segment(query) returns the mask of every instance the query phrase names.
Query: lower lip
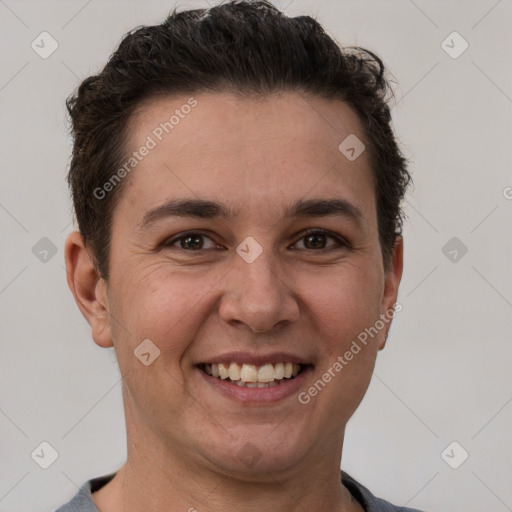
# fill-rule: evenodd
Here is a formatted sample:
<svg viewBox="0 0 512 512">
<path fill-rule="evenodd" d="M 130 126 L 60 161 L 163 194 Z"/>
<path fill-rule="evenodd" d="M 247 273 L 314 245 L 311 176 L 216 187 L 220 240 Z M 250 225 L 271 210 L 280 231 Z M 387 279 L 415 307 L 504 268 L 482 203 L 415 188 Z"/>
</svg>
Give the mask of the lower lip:
<svg viewBox="0 0 512 512">
<path fill-rule="evenodd" d="M 198 367 L 197 370 L 205 381 L 217 391 L 229 398 L 244 403 L 270 403 L 279 401 L 297 393 L 304 383 L 308 375 L 312 370 L 312 366 L 306 366 L 294 379 L 282 380 L 280 384 L 276 386 L 261 388 L 249 388 L 236 385 L 207 374 Z"/>
</svg>

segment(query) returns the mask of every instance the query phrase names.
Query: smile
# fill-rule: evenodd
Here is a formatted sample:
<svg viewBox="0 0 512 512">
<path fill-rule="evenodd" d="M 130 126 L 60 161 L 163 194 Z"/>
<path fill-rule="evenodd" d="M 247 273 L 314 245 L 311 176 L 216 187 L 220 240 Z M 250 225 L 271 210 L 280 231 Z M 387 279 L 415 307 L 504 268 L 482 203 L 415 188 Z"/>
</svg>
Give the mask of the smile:
<svg viewBox="0 0 512 512">
<path fill-rule="evenodd" d="M 287 362 L 281 362 L 273 364 L 269 363 L 260 366 L 252 364 L 231 362 L 232 363 L 214 363 L 210 364 L 206 363 L 199 365 L 202 371 L 209 375 L 237 386 L 251 388 L 262 388 L 278 386 L 284 381 L 292 380 L 303 371 L 304 365 Z"/>
</svg>

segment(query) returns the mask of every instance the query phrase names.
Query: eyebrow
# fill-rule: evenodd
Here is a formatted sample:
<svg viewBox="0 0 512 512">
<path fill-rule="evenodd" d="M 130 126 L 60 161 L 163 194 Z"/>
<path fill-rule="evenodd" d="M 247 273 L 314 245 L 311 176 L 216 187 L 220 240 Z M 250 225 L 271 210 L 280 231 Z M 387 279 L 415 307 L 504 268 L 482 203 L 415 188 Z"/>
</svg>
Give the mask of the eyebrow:
<svg viewBox="0 0 512 512">
<path fill-rule="evenodd" d="M 141 230 L 146 229 L 161 220 L 171 217 L 185 217 L 205 219 L 211 219 L 220 218 L 224 220 L 231 220 L 240 215 L 238 211 L 226 205 L 211 200 L 195 199 L 182 199 L 178 200 L 171 200 L 145 213 L 142 220 L 139 224 Z M 359 207 L 344 199 L 336 198 L 332 199 L 310 199 L 306 200 L 300 199 L 293 203 L 285 212 L 284 218 L 317 217 L 333 216 L 345 218 L 353 221 L 360 226 L 363 221 L 363 214 Z"/>
</svg>

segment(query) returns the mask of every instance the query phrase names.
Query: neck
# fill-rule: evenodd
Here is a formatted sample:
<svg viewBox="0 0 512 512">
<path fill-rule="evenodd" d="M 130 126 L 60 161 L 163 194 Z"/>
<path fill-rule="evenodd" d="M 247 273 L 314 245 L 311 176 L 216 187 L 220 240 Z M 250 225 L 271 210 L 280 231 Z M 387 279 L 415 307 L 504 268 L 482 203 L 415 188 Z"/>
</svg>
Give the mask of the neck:
<svg viewBox="0 0 512 512">
<path fill-rule="evenodd" d="M 304 461 L 300 467 L 277 472 L 264 472 L 260 474 L 237 474 L 215 467 L 205 459 L 201 460 L 197 455 L 191 457 L 190 451 L 165 448 L 150 439 L 139 439 L 135 442 L 129 442 L 127 463 L 120 469 L 112 481 L 92 496 L 100 512 L 153 512 L 168 511 L 211 512 L 220 510 L 231 512 L 243 510 L 247 512 L 280 512 L 284 510 L 291 512 L 310 510 L 331 510 L 337 512 L 350 512 L 363 510 L 341 483 L 340 465 L 342 441 L 335 447 L 329 447 L 314 461 Z"/>
</svg>

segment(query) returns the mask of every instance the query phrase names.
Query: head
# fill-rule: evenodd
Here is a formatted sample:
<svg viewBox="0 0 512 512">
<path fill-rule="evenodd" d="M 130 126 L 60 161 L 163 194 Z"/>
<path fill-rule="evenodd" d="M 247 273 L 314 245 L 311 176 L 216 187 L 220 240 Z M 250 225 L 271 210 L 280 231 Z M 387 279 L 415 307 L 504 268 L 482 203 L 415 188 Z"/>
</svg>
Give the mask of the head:
<svg viewBox="0 0 512 512">
<path fill-rule="evenodd" d="M 391 319 L 356 352 L 352 341 L 394 309 L 402 270 L 401 203 L 410 178 L 392 130 L 384 67 L 377 55 L 361 48 L 341 48 L 308 16 L 289 18 L 266 1 L 226 3 L 213 8 L 173 13 L 160 25 L 140 28 L 126 35 L 102 72 L 85 80 L 67 104 L 72 121 L 74 145 L 69 178 L 79 231 L 69 236 L 66 248 L 69 284 L 99 346 L 115 347 L 123 377 L 128 429 L 133 425 L 171 452 L 178 445 L 198 461 L 232 471 L 249 470 L 238 457 L 250 441 L 256 450 L 269 449 L 259 463 L 262 470 L 284 469 L 335 442 L 366 392 L 378 349 L 383 348 Z M 205 365 L 228 355 L 233 361 L 279 353 L 303 363 L 302 389 L 278 403 L 247 404 L 219 392 L 205 380 Z M 332 376 L 306 405 L 296 398 L 328 372 Z M 354 354 L 337 372 L 335 362 L 351 349 Z M 142 351 L 150 354 L 145 365 L 133 354 Z"/>
</svg>

